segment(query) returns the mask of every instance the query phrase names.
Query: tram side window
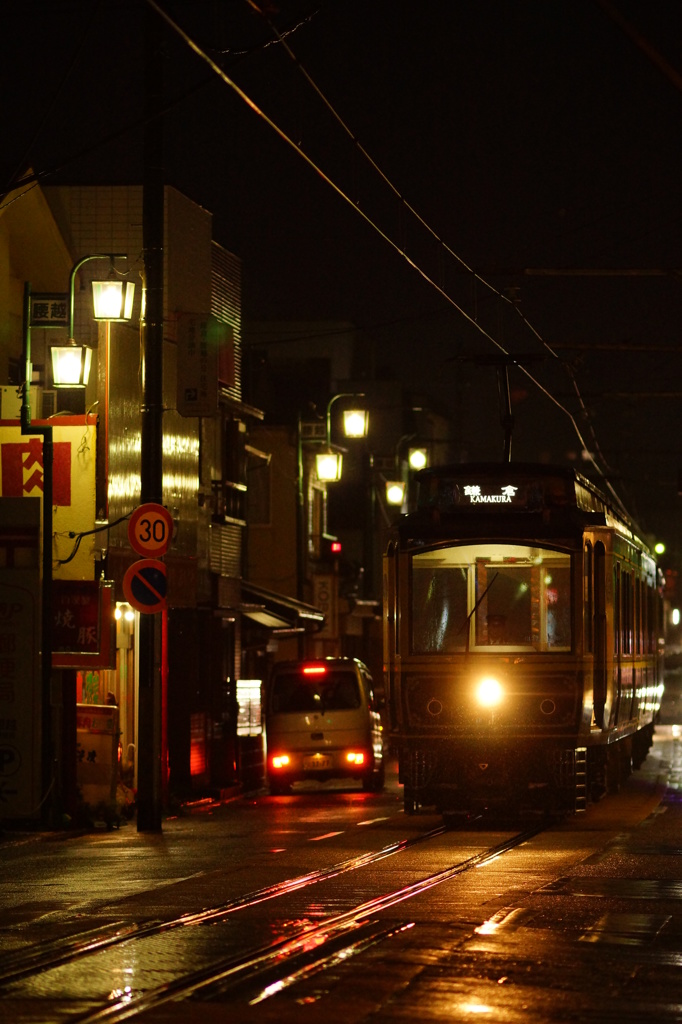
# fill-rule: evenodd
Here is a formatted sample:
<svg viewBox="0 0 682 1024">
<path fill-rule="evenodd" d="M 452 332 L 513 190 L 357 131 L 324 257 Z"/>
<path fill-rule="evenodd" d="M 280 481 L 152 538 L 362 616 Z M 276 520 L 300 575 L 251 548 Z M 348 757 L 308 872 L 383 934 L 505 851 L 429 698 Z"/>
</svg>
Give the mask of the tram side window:
<svg viewBox="0 0 682 1024">
<path fill-rule="evenodd" d="M 619 655 L 622 649 L 622 639 L 621 630 L 622 626 L 621 611 L 621 567 L 616 562 L 614 576 L 614 600 L 613 604 L 614 622 L 614 654 Z"/>
<path fill-rule="evenodd" d="M 632 641 L 633 635 L 633 577 L 631 573 L 622 571 L 621 580 L 622 608 L 621 613 L 622 639 L 621 651 L 625 655 L 631 655 L 633 651 Z"/>
<path fill-rule="evenodd" d="M 635 577 L 635 607 L 634 630 L 634 650 L 635 654 L 639 654 L 642 649 L 642 582 L 639 577 Z"/>
<path fill-rule="evenodd" d="M 585 547 L 584 556 L 583 581 L 584 591 L 584 623 L 585 651 L 592 654 L 594 647 L 593 600 L 594 589 L 593 584 L 593 551 L 591 543 L 587 543 Z"/>
<path fill-rule="evenodd" d="M 646 592 L 646 610 L 647 608 L 645 641 L 646 643 L 646 653 L 651 654 L 655 653 L 657 645 L 656 640 L 656 635 L 657 617 L 656 612 L 657 594 L 654 587 L 647 585 Z"/>
<path fill-rule="evenodd" d="M 415 568 L 412 579 L 413 592 L 412 597 L 412 648 L 415 653 L 445 652 L 464 649 L 466 645 L 467 605 L 467 570 L 463 566 Z"/>
</svg>

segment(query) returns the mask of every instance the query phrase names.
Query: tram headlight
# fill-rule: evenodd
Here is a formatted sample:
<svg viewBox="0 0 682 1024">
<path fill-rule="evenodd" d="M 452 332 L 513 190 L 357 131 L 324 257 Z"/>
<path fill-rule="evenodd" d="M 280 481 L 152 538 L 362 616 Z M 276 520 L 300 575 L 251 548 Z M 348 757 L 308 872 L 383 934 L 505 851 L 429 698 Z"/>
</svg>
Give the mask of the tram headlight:
<svg viewBox="0 0 682 1024">
<path fill-rule="evenodd" d="M 498 679 L 493 676 L 484 676 L 477 684 L 475 693 L 477 701 L 480 706 L 487 708 L 494 708 L 500 705 L 504 697 L 504 690 L 502 685 Z"/>
</svg>

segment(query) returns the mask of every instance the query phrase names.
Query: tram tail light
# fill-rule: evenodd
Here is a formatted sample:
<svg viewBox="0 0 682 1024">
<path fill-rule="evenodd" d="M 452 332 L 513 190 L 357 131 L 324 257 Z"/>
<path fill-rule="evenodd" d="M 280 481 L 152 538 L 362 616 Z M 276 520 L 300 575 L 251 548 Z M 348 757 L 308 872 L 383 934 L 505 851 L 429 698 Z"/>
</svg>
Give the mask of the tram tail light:
<svg viewBox="0 0 682 1024">
<path fill-rule="evenodd" d="M 286 768 L 290 765 L 290 758 L 288 754 L 281 754 L 275 755 L 271 758 L 271 767 L 275 770 L 280 770 Z"/>
<path fill-rule="evenodd" d="M 476 699 L 480 706 L 487 708 L 493 708 L 499 706 L 502 702 L 504 698 L 504 690 L 499 680 L 492 676 L 486 676 L 479 681 L 476 688 Z"/>
</svg>

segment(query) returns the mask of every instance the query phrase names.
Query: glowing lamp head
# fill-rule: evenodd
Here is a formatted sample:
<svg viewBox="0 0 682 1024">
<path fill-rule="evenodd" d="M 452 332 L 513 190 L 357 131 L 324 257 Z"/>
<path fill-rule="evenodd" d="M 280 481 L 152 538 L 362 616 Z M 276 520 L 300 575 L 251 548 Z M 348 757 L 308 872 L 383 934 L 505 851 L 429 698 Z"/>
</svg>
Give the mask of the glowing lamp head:
<svg viewBox="0 0 682 1024">
<path fill-rule="evenodd" d="M 92 281 L 94 316 L 94 320 L 123 321 L 129 321 L 132 317 L 135 283 L 109 277 L 106 281 Z"/>
<path fill-rule="evenodd" d="M 368 411 L 364 409 L 355 408 L 346 410 L 343 415 L 345 436 L 351 438 L 361 438 L 367 436 L 368 428 Z"/>
<path fill-rule="evenodd" d="M 386 481 L 386 500 L 389 505 L 394 506 L 401 506 L 403 503 L 405 495 L 405 484 L 401 481 Z"/>
<path fill-rule="evenodd" d="M 92 350 L 87 346 L 80 346 L 72 342 L 67 345 L 51 347 L 51 355 L 54 387 L 73 388 L 84 388 L 88 381 L 92 356 Z"/>
<path fill-rule="evenodd" d="M 481 707 L 492 709 L 498 706 L 502 701 L 504 697 L 504 691 L 500 681 L 490 675 L 480 680 L 476 689 L 476 697 L 477 701 Z"/>
<path fill-rule="evenodd" d="M 408 462 L 411 469 L 418 471 L 425 468 L 428 463 L 428 454 L 426 448 L 410 448 L 408 454 Z"/>
<path fill-rule="evenodd" d="M 315 459 L 317 476 L 320 481 L 325 482 L 333 482 L 341 479 L 342 471 L 342 457 L 341 453 L 331 451 L 327 451 L 316 455 Z"/>
</svg>

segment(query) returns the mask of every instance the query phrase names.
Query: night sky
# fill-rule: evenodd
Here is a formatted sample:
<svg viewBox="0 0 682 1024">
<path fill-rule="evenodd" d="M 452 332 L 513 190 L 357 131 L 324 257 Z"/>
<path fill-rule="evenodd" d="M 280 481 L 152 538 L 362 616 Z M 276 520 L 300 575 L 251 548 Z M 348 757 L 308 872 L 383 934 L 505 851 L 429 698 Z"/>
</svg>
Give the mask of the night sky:
<svg viewBox="0 0 682 1024">
<path fill-rule="evenodd" d="M 682 559 L 678 473 L 682 466 L 679 425 L 682 402 L 681 160 L 682 68 L 682 2 L 670 0 L 290 0 L 261 5 L 301 66 L 245 0 L 159 0 L 159 4 L 293 142 L 289 146 L 164 23 L 166 180 L 214 214 L 214 237 L 243 260 L 245 329 L 260 320 L 343 320 L 355 323 L 379 373 L 396 375 L 462 424 L 461 452 L 474 459 L 501 457 L 495 369 L 474 361 L 504 350 L 518 357 L 550 397 L 515 366 L 510 370 L 516 419 L 513 458 L 580 458 L 581 438 L 647 531 L 663 536 Z M 30 164 L 46 183 L 142 180 L 142 2 L 21 1 L 5 14 L 0 51 L 2 98 L 1 186 L 9 187 Z M 114 124 L 102 125 L 96 103 L 115 102 Z M 335 189 L 299 155 L 301 151 L 334 182 Z"/>
</svg>

